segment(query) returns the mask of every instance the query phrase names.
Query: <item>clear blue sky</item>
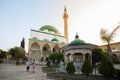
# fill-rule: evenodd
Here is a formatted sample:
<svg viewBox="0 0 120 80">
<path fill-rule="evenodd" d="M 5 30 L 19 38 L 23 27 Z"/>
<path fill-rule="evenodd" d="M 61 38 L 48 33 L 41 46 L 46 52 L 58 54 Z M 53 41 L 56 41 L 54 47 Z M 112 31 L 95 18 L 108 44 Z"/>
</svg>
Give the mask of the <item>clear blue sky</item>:
<svg viewBox="0 0 120 80">
<path fill-rule="evenodd" d="M 100 45 L 104 43 L 100 40 L 99 33 L 99 32 L 101 28 L 105 28 L 109 30 L 110 31 L 114 29 L 115 27 L 119 25 L 118 22 L 120 22 L 120 0 L 0 0 L 0 29 L 1 27 L 0 36 L 0 48 L 4 50 L 7 50 L 11 48 L 16 46 L 20 46 L 20 43 L 23 37 L 25 38 L 25 42 L 26 50 L 27 52 L 28 46 L 28 40 L 30 36 L 30 29 L 35 28 L 33 29 L 38 29 L 42 26 L 48 24 L 55 26 L 63 35 L 63 13 L 65 5 L 67 9 L 69 17 L 69 42 L 71 42 L 73 40 L 76 33 L 77 31 L 78 33 L 80 38 L 89 43 L 97 44 Z M 118 34 L 116 39 L 113 41 L 120 41 L 120 35 Z"/>
</svg>

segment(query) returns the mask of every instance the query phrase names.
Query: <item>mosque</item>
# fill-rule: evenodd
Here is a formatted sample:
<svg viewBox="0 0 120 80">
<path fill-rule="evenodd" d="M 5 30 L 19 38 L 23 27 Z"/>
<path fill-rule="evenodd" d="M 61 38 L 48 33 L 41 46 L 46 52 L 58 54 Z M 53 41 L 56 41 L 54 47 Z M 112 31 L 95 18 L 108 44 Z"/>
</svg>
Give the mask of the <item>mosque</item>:
<svg viewBox="0 0 120 80">
<path fill-rule="evenodd" d="M 39 28 L 41 29 L 37 30 L 31 29 L 31 33 L 30 35 L 28 47 L 28 51 L 29 59 L 31 60 L 36 59 L 34 60 L 40 61 L 40 60 L 42 57 L 44 61 L 47 57 L 48 59 L 49 54 L 53 52 L 59 52 L 61 47 L 62 47 L 66 44 L 68 43 L 68 16 L 67 11 L 65 6 L 63 18 L 64 20 L 64 35 L 61 34 L 58 29 L 57 30 L 54 26 L 50 25 L 45 25 Z"/>
<path fill-rule="evenodd" d="M 54 26 L 50 25 L 45 25 L 41 27 L 39 28 L 41 29 L 37 30 L 31 29 L 31 34 L 30 34 L 28 50 L 29 59 L 31 60 L 36 59 L 34 60 L 40 61 L 41 59 L 46 60 L 51 53 L 56 52 L 60 52 L 62 50 L 64 53 L 65 61 L 68 62 L 73 61 L 77 63 L 78 62 L 79 62 L 83 63 L 85 59 L 86 58 L 90 59 L 92 62 L 92 49 L 96 48 L 98 46 L 96 45 L 92 45 L 94 44 L 87 43 L 84 41 L 80 39 L 79 40 L 79 36 L 76 32 L 75 40 L 74 40 L 70 43 L 68 43 L 68 15 L 66 7 L 64 9 L 63 19 L 64 21 L 64 35 L 61 34 L 58 29 L 57 30 Z"/>
</svg>

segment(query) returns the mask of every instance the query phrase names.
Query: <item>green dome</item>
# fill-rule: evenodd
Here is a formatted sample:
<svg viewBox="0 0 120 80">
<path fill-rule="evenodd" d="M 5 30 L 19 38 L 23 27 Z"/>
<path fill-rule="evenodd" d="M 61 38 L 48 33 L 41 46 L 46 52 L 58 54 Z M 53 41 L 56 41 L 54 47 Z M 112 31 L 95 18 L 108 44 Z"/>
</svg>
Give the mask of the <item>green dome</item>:
<svg viewBox="0 0 120 80">
<path fill-rule="evenodd" d="M 67 45 L 71 46 L 84 45 L 86 44 L 85 41 L 84 41 L 80 39 L 79 38 L 78 34 L 76 34 L 75 39 L 76 40 L 74 40 L 69 44 Z"/>
<path fill-rule="evenodd" d="M 46 25 L 42 26 L 39 30 L 45 31 L 43 30 L 47 29 L 49 31 L 51 31 L 55 33 L 59 33 L 59 31 L 53 26 L 49 25 Z"/>
<path fill-rule="evenodd" d="M 59 41 L 55 38 L 54 38 L 50 41 Z"/>
<path fill-rule="evenodd" d="M 45 42 L 49 42 L 49 40 L 47 39 L 42 40 Z"/>
<path fill-rule="evenodd" d="M 40 40 L 36 37 L 33 37 L 32 39 L 36 40 Z"/>
<path fill-rule="evenodd" d="M 53 42 L 58 43 L 59 41 L 55 38 L 54 38 L 50 41 Z"/>
</svg>

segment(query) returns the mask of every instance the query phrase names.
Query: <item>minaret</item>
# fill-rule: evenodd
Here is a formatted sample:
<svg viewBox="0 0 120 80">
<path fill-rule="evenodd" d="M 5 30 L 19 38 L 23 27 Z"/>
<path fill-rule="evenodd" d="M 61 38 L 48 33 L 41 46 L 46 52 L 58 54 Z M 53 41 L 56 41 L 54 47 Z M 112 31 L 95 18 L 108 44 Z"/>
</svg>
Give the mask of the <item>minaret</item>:
<svg viewBox="0 0 120 80">
<path fill-rule="evenodd" d="M 68 16 L 66 7 L 65 5 L 63 18 L 64 20 L 64 35 L 66 38 L 66 43 L 68 43 Z"/>
</svg>

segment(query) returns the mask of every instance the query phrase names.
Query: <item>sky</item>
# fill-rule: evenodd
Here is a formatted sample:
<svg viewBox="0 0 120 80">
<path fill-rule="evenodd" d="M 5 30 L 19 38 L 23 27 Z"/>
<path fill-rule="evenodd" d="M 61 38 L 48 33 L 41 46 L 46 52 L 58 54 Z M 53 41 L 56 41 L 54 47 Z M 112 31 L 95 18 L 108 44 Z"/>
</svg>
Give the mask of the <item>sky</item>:
<svg viewBox="0 0 120 80">
<path fill-rule="evenodd" d="M 94 44 L 99 45 L 106 44 L 102 42 L 100 38 L 100 29 L 103 28 L 107 29 L 110 31 L 111 31 L 120 24 L 120 0 L 0 0 L 0 45 L 0 49 L 4 50 L 8 50 L 16 46 L 20 46 L 20 43 L 24 37 L 25 39 L 25 48 L 27 53 L 28 47 L 28 41 L 30 37 L 30 31 L 31 29 L 35 29 L 37 30 L 44 25 L 51 25 L 55 26 L 64 36 L 64 27 L 63 14 L 65 6 L 66 6 L 69 17 L 68 20 L 68 26 L 69 38 L 69 42 L 73 41 L 77 32 L 79 36 L 79 38 L 85 41 L 85 42 Z M 119 42 L 120 40 L 120 35 L 119 33 L 120 31 L 118 31 L 116 37 L 114 38 L 114 42 Z"/>
</svg>

